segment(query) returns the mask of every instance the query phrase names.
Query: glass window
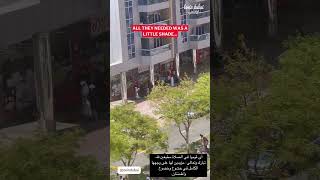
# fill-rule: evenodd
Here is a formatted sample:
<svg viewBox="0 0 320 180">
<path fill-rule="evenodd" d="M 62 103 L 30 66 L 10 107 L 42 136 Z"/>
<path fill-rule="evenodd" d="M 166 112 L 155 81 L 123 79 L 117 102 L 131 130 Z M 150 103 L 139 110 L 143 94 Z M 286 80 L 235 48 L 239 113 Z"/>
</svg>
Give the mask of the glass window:
<svg viewBox="0 0 320 180">
<path fill-rule="evenodd" d="M 134 57 L 135 57 L 134 39 L 134 34 L 131 30 L 131 26 L 133 23 L 133 8 L 132 10 L 133 1 L 131 0 L 125 0 L 125 10 L 126 16 L 127 34 L 128 52 L 129 57 L 130 59 Z"/>
<path fill-rule="evenodd" d="M 180 12 L 181 24 L 187 24 L 187 18 L 186 9 L 184 9 L 185 3 L 186 5 L 186 0 L 181 0 L 180 3 Z M 181 32 L 182 42 L 183 43 L 187 42 L 188 40 L 188 32 Z"/>
<path fill-rule="evenodd" d="M 129 18 L 133 18 L 133 16 L 132 7 L 131 7 L 128 9 L 129 13 L 128 11 L 129 17 Z"/>
<path fill-rule="evenodd" d="M 154 48 L 160 47 L 163 46 L 163 39 L 161 38 L 157 38 L 155 39 L 154 40 Z"/>
<path fill-rule="evenodd" d="M 131 33 L 130 38 L 132 44 L 134 41 L 134 33 Z"/>
</svg>

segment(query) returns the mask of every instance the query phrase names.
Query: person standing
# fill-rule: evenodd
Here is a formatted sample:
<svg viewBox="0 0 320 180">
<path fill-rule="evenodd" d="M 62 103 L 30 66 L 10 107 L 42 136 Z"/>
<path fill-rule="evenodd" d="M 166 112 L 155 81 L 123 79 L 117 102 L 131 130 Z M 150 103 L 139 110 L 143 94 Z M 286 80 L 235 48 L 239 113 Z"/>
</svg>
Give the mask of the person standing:
<svg viewBox="0 0 320 180">
<path fill-rule="evenodd" d="M 172 74 L 170 77 L 170 83 L 173 88 L 175 85 L 174 78 Z"/>
<path fill-rule="evenodd" d="M 178 77 L 176 71 L 172 71 L 174 72 L 171 74 L 173 74 L 174 82 L 177 83 L 179 82 L 177 81 Z"/>
<path fill-rule="evenodd" d="M 136 99 L 140 99 L 139 92 L 140 89 L 138 85 L 136 83 L 135 88 Z"/>
<path fill-rule="evenodd" d="M 91 113 L 91 120 L 96 120 L 94 121 L 98 120 L 98 116 L 97 107 L 98 106 L 97 99 L 96 91 L 95 87 L 96 88 L 94 84 L 92 82 L 89 86 L 89 90 L 88 99 L 90 103 Z"/>
<path fill-rule="evenodd" d="M 200 134 L 202 146 L 203 146 L 203 152 L 206 152 L 207 154 L 208 150 L 208 143 L 209 143 L 208 139 L 201 134 Z"/>
<path fill-rule="evenodd" d="M 150 93 L 150 83 L 147 84 L 146 93 L 146 95 L 147 97 Z"/>
<path fill-rule="evenodd" d="M 89 116 L 91 116 L 91 112 L 90 103 L 88 99 L 89 92 L 89 88 L 88 84 L 84 81 L 81 81 L 80 83 L 81 87 L 81 91 L 82 107 L 82 111 L 83 115 L 91 117 Z"/>
<path fill-rule="evenodd" d="M 172 76 L 168 75 L 166 80 L 165 83 L 170 85 L 171 81 L 171 77 Z"/>
</svg>

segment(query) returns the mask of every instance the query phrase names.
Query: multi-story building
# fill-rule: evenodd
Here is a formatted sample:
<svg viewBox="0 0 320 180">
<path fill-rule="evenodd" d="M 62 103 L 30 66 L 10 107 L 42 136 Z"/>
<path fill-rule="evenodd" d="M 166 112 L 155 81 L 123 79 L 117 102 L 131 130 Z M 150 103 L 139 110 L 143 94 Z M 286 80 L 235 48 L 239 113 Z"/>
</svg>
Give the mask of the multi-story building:
<svg viewBox="0 0 320 180">
<path fill-rule="evenodd" d="M 178 77 L 181 74 L 182 66 L 189 63 L 196 72 L 196 66 L 200 59 L 200 54 L 209 51 L 210 43 L 210 4 L 209 0 L 111 0 L 110 28 L 111 37 L 110 42 L 110 49 L 111 53 L 110 60 L 110 86 L 111 100 L 118 100 L 133 97 L 135 93 L 134 86 L 138 83 L 141 90 L 154 85 L 157 80 L 161 80 L 167 78 L 169 72 L 175 71 Z M 133 24 L 189 24 L 189 32 L 180 32 L 178 38 L 142 38 L 140 33 L 133 33 L 130 27 Z M 194 5 L 195 4 L 205 7 L 197 13 L 191 13 L 184 5 Z"/>
</svg>

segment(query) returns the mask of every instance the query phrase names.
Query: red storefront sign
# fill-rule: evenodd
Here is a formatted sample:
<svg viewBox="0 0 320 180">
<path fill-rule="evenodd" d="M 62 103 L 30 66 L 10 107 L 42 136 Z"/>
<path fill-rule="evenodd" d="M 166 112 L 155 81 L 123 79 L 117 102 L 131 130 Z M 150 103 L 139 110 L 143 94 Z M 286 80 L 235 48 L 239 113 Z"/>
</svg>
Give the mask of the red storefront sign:
<svg viewBox="0 0 320 180">
<path fill-rule="evenodd" d="M 108 31 L 107 24 L 107 19 L 109 18 L 99 17 L 97 18 L 91 18 L 90 21 L 90 30 L 89 30 L 91 34 L 91 35 L 95 36 L 100 34 L 101 33 L 106 32 Z"/>
</svg>

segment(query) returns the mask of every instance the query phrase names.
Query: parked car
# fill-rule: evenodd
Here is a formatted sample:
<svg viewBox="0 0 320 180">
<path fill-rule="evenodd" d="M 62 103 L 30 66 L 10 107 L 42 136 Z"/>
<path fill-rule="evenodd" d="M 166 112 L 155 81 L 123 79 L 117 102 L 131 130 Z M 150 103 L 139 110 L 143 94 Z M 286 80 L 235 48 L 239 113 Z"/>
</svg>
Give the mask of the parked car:
<svg viewBox="0 0 320 180">
<path fill-rule="evenodd" d="M 274 161 L 274 156 L 272 152 L 268 151 L 255 155 L 253 155 L 249 158 L 248 163 L 248 171 L 247 169 L 248 176 L 258 178 L 265 177 L 271 174 L 272 168 L 275 162 Z"/>
<path fill-rule="evenodd" d="M 273 172 L 275 165 L 277 165 L 276 169 L 278 169 L 282 174 L 286 174 L 288 176 L 294 176 L 297 172 L 295 168 L 292 164 L 288 163 L 277 163 L 274 157 L 274 153 L 271 151 L 266 151 L 255 155 L 253 155 L 249 158 L 248 163 L 247 175 L 250 177 L 259 178 L 275 178 L 271 176 L 274 176 Z M 320 136 L 310 143 L 320 146 Z M 320 156 L 316 154 L 314 158 L 320 160 Z"/>
</svg>

